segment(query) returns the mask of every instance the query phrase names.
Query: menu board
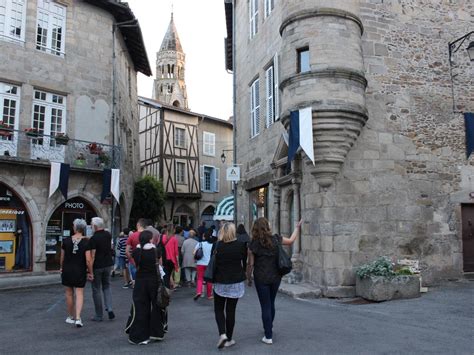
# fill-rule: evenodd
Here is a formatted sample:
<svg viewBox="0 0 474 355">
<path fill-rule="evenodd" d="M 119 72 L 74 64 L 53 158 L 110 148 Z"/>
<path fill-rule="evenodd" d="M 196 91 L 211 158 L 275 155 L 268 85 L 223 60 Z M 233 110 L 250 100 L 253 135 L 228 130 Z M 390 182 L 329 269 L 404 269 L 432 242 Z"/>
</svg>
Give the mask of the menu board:
<svg viewBox="0 0 474 355">
<path fill-rule="evenodd" d="M 58 243 L 61 242 L 62 233 L 61 222 L 60 220 L 50 220 L 47 226 L 46 233 L 46 240 L 45 244 L 46 250 L 46 254 L 56 254 L 58 251 Z"/>
</svg>

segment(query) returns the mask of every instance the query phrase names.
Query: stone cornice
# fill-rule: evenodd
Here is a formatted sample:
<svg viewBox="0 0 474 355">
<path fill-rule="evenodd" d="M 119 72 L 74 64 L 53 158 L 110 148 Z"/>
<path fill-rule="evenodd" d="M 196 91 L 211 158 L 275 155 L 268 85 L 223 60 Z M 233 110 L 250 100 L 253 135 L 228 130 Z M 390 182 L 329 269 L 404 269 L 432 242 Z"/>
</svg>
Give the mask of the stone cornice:
<svg viewBox="0 0 474 355">
<path fill-rule="evenodd" d="M 338 78 L 345 79 L 357 82 L 361 84 L 365 89 L 367 86 L 367 80 L 362 72 L 347 68 L 333 67 L 334 68 L 329 68 L 313 70 L 308 72 L 300 73 L 290 76 L 281 81 L 279 86 L 281 91 L 282 90 L 289 85 L 309 79 L 318 78 Z"/>
<path fill-rule="evenodd" d="M 362 22 L 359 17 L 347 11 L 333 8 L 319 8 L 312 10 L 305 10 L 294 13 L 289 16 L 283 20 L 279 30 L 280 36 L 287 26 L 294 22 L 314 17 L 327 16 L 339 17 L 353 21 L 359 26 L 362 36 L 364 29 Z"/>
</svg>

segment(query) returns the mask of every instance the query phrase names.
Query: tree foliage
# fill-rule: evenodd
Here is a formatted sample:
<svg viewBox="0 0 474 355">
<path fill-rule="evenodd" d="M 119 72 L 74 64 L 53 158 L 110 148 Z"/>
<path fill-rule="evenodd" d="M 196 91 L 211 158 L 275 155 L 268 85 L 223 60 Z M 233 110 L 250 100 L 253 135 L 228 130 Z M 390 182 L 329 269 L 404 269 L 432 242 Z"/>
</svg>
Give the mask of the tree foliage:
<svg viewBox="0 0 474 355">
<path fill-rule="evenodd" d="M 130 217 L 130 227 L 134 228 L 139 218 L 145 218 L 150 219 L 153 221 L 157 221 L 162 214 L 165 201 L 165 195 L 162 182 L 151 176 L 144 176 L 135 183 L 134 192 L 134 197 Z"/>
</svg>

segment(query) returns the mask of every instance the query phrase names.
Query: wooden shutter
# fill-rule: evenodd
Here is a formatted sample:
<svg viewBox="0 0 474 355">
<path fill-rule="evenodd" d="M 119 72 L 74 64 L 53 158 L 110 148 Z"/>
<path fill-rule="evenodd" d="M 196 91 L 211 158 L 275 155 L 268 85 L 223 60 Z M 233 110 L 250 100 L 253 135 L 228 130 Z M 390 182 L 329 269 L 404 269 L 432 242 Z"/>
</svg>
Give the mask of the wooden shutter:
<svg viewBox="0 0 474 355">
<path fill-rule="evenodd" d="M 274 93 L 273 91 L 274 99 L 274 121 L 278 121 L 280 117 L 279 112 L 280 111 L 279 104 L 279 68 L 278 57 L 278 53 L 275 53 L 274 60 L 273 68 L 274 84 Z"/>
<path fill-rule="evenodd" d="M 201 189 L 200 188 L 201 192 L 204 188 L 204 167 L 202 164 L 200 167 L 200 177 Z"/>
<path fill-rule="evenodd" d="M 217 192 L 219 192 L 220 184 L 219 185 L 220 179 L 219 181 L 220 177 L 220 168 L 215 168 L 215 184 L 214 188 L 215 187 L 214 191 Z"/>
<path fill-rule="evenodd" d="M 273 95 L 274 87 L 274 83 L 273 79 L 274 75 L 274 70 L 273 66 L 270 66 L 266 71 L 266 123 L 266 127 L 269 127 L 274 121 L 274 93 Z"/>
<path fill-rule="evenodd" d="M 255 82 L 255 120 L 256 132 L 254 133 L 259 134 L 260 132 L 260 108 L 259 89 L 259 80 L 258 78 Z"/>
</svg>

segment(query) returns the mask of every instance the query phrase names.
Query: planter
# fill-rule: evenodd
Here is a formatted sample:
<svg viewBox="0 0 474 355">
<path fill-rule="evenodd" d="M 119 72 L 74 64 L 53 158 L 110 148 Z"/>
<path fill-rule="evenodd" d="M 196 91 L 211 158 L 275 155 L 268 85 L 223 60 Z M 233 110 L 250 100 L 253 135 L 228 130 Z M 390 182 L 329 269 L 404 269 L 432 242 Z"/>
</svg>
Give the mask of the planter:
<svg viewBox="0 0 474 355">
<path fill-rule="evenodd" d="M 27 137 L 32 138 L 36 138 L 40 137 L 40 134 L 35 132 L 27 132 L 25 133 Z"/>
<path fill-rule="evenodd" d="M 56 137 L 55 140 L 56 144 L 61 145 L 67 145 L 69 140 L 69 138 L 60 138 Z"/>
<path fill-rule="evenodd" d="M 77 166 L 84 167 L 86 164 L 86 160 L 81 160 L 77 159 L 74 164 Z"/>
<path fill-rule="evenodd" d="M 7 137 L 11 137 L 13 133 L 13 130 L 7 129 L 0 129 L 0 136 Z"/>
<path fill-rule="evenodd" d="M 374 276 L 362 278 L 356 277 L 356 295 L 365 299 L 378 302 L 396 299 L 415 298 L 420 296 L 420 280 L 418 275 L 401 275 L 399 276 L 388 277 L 382 276 Z"/>
</svg>

